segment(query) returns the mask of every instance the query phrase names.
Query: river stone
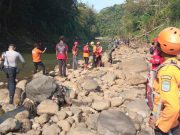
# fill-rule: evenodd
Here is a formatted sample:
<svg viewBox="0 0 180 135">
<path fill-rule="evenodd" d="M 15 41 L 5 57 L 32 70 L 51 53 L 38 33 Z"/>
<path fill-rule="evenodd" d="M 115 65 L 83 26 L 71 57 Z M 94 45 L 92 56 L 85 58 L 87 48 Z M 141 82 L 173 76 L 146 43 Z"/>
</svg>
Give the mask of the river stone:
<svg viewBox="0 0 180 135">
<path fill-rule="evenodd" d="M 145 118 L 145 117 L 149 116 L 149 113 L 150 111 L 145 101 L 145 100 L 136 99 L 136 100 L 129 102 L 125 105 L 127 107 L 128 111 L 131 111 L 136 113 L 140 115 Z"/>
<path fill-rule="evenodd" d="M 63 111 L 58 111 L 56 114 L 56 115 L 58 119 L 59 120 L 63 120 L 67 117 L 67 113 Z"/>
<path fill-rule="evenodd" d="M 51 114 L 52 115 L 56 113 L 57 111 L 58 113 L 59 107 L 57 104 L 58 103 L 53 102 L 55 101 L 49 100 L 44 100 L 44 101 L 40 103 L 37 107 L 37 113 L 38 115 L 45 114 Z"/>
<path fill-rule="evenodd" d="M 26 110 L 23 111 L 18 113 L 17 113 L 15 117 L 17 120 L 21 122 L 23 119 L 28 119 L 29 117 L 29 112 Z"/>
<path fill-rule="evenodd" d="M 90 116 L 87 118 L 86 124 L 87 124 L 89 129 L 97 130 L 97 122 L 99 115 L 99 113 L 95 113 L 95 114 L 88 115 Z"/>
<path fill-rule="evenodd" d="M 111 105 L 109 100 L 99 100 L 101 101 L 97 100 L 92 103 L 92 108 L 98 111 L 106 110 L 106 109 L 110 108 L 110 104 Z"/>
<path fill-rule="evenodd" d="M 124 101 L 122 97 L 115 97 L 111 99 L 111 107 L 117 107 L 123 104 Z"/>
<path fill-rule="evenodd" d="M 48 114 L 44 114 L 40 115 L 40 116 L 35 118 L 35 122 L 36 122 L 42 125 L 43 124 L 49 121 L 50 118 L 49 118 Z"/>
<path fill-rule="evenodd" d="M 9 101 L 9 96 L 8 95 L 9 93 L 7 89 L 0 89 L 0 103 L 8 103 Z"/>
<path fill-rule="evenodd" d="M 115 110 L 107 110 L 109 111 L 105 111 L 101 112 L 101 113 L 98 119 L 97 124 L 97 129 L 99 134 L 102 135 L 135 135 L 136 133 L 136 129 L 134 124 L 130 118 L 123 113 L 119 111 Z"/>
<path fill-rule="evenodd" d="M 26 83 L 27 85 L 27 80 L 21 80 L 21 81 L 17 83 L 16 87 L 22 89 L 24 91 L 25 91 Z"/>
<path fill-rule="evenodd" d="M 131 58 L 130 60 L 123 61 L 122 63 L 123 71 L 125 71 L 125 73 L 134 72 L 138 73 L 139 72 L 143 72 L 148 70 L 148 68 L 147 64 L 144 59 L 143 57 L 133 57 L 135 58 Z"/>
<path fill-rule="evenodd" d="M 4 133 L 3 134 L 7 133 L 11 131 L 14 131 L 20 129 L 21 125 L 17 120 L 12 118 L 8 118 L 8 119 L 4 121 L 4 122 L 0 124 L 0 133 Z"/>
<path fill-rule="evenodd" d="M 47 76 L 43 75 L 40 75 L 36 77 L 30 82 L 26 85 L 26 92 L 27 98 L 28 98 L 36 102 L 41 102 L 49 98 L 56 89 L 57 87 L 55 80 Z"/>
<path fill-rule="evenodd" d="M 112 72 L 108 72 L 107 74 L 102 77 L 102 80 L 107 83 L 112 83 L 116 80 L 117 76 L 113 73 Z"/>
<path fill-rule="evenodd" d="M 71 127 L 70 123 L 66 120 L 62 120 L 57 123 L 60 128 L 62 128 L 62 130 L 67 132 L 68 131 L 69 131 Z"/>
<path fill-rule="evenodd" d="M 130 74 L 126 74 L 126 80 L 127 84 L 131 85 L 135 85 L 144 84 L 146 83 L 146 78 L 145 78 L 141 75 L 137 73 L 128 73 Z"/>
<path fill-rule="evenodd" d="M 99 85 L 98 85 L 97 81 L 96 81 L 92 79 L 89 79 L 85 80 L 85 81 L 82 85 L 83 89 L 88 91 L 95 90 L 97 89 Z"/>
<path fill-rule="evenodd" d="M 69 135 L 96 135 L 89 130 L 90 129 L 84 128 L 74 128 L 76 129 L 72 129 L 66 134 Z"/>
<path fill-rule="evenodd" d="M 58 126 L 57 124 L 53 124 L 43 130 L 42 135 L 58 135 L 61 131 L 61 130 Z"/>
<path fill-rule="evenodd" d="M 22 126 L 21 124 L 21 127 L 24 132 L 26 132 L 32 129 L 32 122 L 28 119 L 23 119 L 21 122 Z"/>
<path fill-rule="evenodd" d="M 41 131 L 35 130 L 31 130 L 26 133 L 28 135 L 40 135 L 41 133 Z"/>
</svg>

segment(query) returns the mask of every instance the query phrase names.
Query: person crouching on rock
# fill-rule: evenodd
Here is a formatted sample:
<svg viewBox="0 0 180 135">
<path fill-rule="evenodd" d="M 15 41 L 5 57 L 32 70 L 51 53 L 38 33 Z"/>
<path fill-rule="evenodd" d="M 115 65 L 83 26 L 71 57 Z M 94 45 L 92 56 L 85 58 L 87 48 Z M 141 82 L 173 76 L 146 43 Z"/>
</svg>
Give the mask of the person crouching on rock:
<svg viewBox="0 0 180 135">
<path fill-rule="evenodd" d="M 83 56 L 85 61 L 84 65 L 84 69 L 87 70 L 88 68 L 89 61 L 89 57 L 90 53 L 89 45 L 88 42 L 85 46 L 84 44 L 83 51 Z"/>
<path fill-rule="evenodd" d="M 56 46 L 56 55 L 59 65 L 59 72 L 60 76 L 65 77 L 66 77 L 66 62 L 68 58 L 68 47 L 64 40 L 64 36 L 60 36 L 60 39 Z"/>
<path fill-rule="evenodd" d="M 154 81 L 154 85 L 153 83 L 154 89 L 154 102 L 152 115 L 149 120 L 149 125 L 154 129 L 155 135 L 180 135 L 180 124 L 179 120 L 180 116 L 180 85 L 180 63 L 177 59 L 177 55 L 180 54 L 180 29 L 173 27 L 169 27 L 160 32 L 158 36 L 158 46 L 161 54 L 165 59 L 165 61 L 160 66 L 157 71 L 156 79 Z"/>
<path fill-rule="evenodd" d="M 39 43 L 35 43 L 34 46 L 35 47 L 32 51 L 32 57 L 34 65 L 34 74 L 36 74 L 38 69 L 38 65 L 39 66 L 42 68 L 44 76 L 46 73 L 46 71 L 44 63 L 42 61 L 41 56 L 44 52 L 45 54 L 45 52 L 47 48 L 45 48 L 42 52 L 41 47 L 41 45 Z"/>
<path fill-rule="evenodd" d="M 8 82 L 9 98 L 9 103 L 12 104 L 13 104 L 13 100 L 15 92 L 16 86 L 16 76 L 18 71 L 17 68 L 17 61 L 20 60 L 24 68 L 24 63 L 25 63 L 24 59 L 20 53 L 14 50 L 16 49 L 16 48 L 14 44 L 10 44 L 7 52 L 6 50 L 2 55 L 2 59 L 4 59 L 4 71 L 6 74 Z"/>
<path fill-rule="evenodd" d="M 100 42 L 97 42 L 96 56 L 97 66 L 100 67 L 102 66 L 102 50 L 103 50 L 101 45 Z"/>
</svg>

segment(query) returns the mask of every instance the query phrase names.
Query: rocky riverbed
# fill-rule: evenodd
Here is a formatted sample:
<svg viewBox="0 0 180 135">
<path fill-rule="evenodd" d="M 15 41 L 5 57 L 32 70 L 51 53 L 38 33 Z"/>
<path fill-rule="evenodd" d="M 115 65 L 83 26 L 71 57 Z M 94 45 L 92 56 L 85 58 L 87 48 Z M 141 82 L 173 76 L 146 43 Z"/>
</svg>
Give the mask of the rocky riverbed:
<svg viewBox="0 0 180 135">
<path fill-rule="evenodd" d="M 6 112 L 0 116 L 0 134 L 17 135 L 153 135 L 152 129 L 148 125 L 148 119 L 150 111 L 145 101 L 145 84 L 148 73 L 148 65 L 145 60 L 147 56 L 147 48 L 132 49 L 126 46 L 122 46 L 113 53 L 114 62 L 112 65 L 107 62 L 107 55 L 105 52 L 103 57 L 104 67 L 94 68 L 96 69 L 83 70 L 83 61 L 79 61 L 79 69 L 74 71 L 74 70 L 69 69 L 67 78 L 62 78 L 58 76 L 58 68 L 50 72 L 50 76 L 44 76 L 37 74 L 30 83 L 25 80 L 18 82 L 14 101 L 15 105 L 8 105 L 8 93 L 7 89 L 0 89 L 0 95 L 1 113 Z M 69 105 L 58 105 L 52 98 L 50 93 L 56 90 L 56 86 L 62 86 L 68 89 Z M 33 115 L 23 107 L 16 107 L 21 101 L 19 100 L 23 92 L 29 99 L 38 102 L 35 115 Z M 44 94 L 40 92 L 45 90 Z"/>
</svg>

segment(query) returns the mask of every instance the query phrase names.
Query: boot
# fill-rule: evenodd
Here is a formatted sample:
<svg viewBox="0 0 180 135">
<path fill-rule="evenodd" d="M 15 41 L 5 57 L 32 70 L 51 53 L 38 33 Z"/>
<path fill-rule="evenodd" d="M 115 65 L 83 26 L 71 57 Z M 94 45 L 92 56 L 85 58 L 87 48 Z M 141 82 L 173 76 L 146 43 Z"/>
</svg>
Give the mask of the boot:
<svg viewBox="0 0 180 135">
<path fill-rule="evenodd" d="M 10 95 L 9 104 L 13 104 L 13 97 L 11 96 Z"/>
</svg>

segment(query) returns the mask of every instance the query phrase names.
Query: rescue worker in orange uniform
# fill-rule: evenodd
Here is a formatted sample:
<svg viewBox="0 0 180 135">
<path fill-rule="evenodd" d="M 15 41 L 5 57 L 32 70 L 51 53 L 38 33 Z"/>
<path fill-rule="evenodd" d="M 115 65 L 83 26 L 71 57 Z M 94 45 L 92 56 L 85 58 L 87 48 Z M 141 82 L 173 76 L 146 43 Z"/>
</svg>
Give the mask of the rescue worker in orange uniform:
<svg viewBox="0 0 180 135">
<path fill-rule="evenodd" d="M 177 56 L 180 52 L 180 29 L 173 27 L 169 27 L 160 32 L 158 38 L 158 43 L 159 51 L 160 49 L 162 55 L 165 59 L 164 63 L 159 66 L 157 70 L 157 73 L 156 78 L 154 81 L 154 92 L 157 94 L 154 94 L 154 103 L 152 116 L 150 117 L 149 122 L 150 126 L 154 128 L 155 134 L 156 135 L 180 135 L 180 127 L 179 123 L 180 113 L 180 82 L 180 63 L 177 59 Z"/>
<path fill-rule="evenodd" d="M 100 67 L 102 66 L 102 53 L 103 49 L 100 42 L 97 42 L 96 56 L 96 58 L 97 66 Z"/>
<path fill-rule="evenodd" d="M 90 53 L 89 44 L 87 43 L 83 48 L 83 56 L 85 61 L 84 65 L 84 69 L 87 70 L 88 68 L 89 61 L 89 57 Z"/>
<path fill-rule="evenodd" d="M 90 45 L 92 46 L 93 52 L 93 62 L 92 66 L 95 67 L 97 66 L 96 59 L 96 53 L 97 47 L 94 42 L 91 42 Z"/>
<path fill-rule="evenodd" d="M 41 56 L 44 52 L 45 54 L 45 52 L 47 48 L 45 48 L 42 52 L 41 48 L 41 44 L 39 43 L 35 43 L 34 46 L 35 47 L 32 51 L 32 57 L 34 65 L 34 74 L 37 73 L 38 67 L 39 66 L 42 68 L 44 76 L 46 73 L 46 71 L 44 63 L 42 61 Z"/>
</svg>

